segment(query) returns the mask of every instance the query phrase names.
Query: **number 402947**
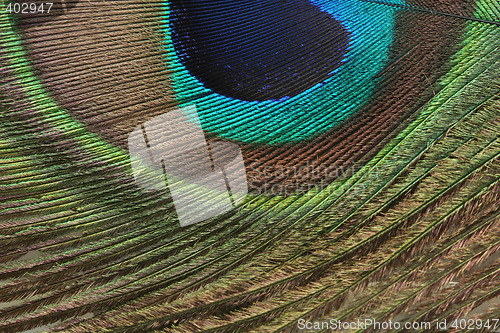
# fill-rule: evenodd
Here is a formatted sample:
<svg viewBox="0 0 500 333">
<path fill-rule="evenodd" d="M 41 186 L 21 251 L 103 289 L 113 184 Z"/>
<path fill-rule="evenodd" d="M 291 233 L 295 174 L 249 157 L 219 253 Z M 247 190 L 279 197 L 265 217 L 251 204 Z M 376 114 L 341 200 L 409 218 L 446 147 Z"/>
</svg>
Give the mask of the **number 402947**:
<svg viewBox="0 0 500 333">
<path fill-rule="evenodd" d="M 43 3 L 39 4 L 33 3 L 9 3 L 6 8 L 6 12 L 10 13 L 19 14 L 25 14 L 46 13 L 50 13 L 50 11 L 53 5 L 53 3 Z"/>
</svg>

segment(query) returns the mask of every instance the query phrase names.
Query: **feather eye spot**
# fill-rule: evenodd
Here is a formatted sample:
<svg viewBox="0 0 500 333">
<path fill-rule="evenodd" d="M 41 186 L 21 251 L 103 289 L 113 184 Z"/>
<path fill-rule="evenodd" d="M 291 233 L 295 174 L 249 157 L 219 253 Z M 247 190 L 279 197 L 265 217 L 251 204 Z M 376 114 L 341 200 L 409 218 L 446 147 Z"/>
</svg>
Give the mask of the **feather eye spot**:
<svg viewBox="0 0 500 333">
<path fill-rule="evenodd" d="M 196 0 L 177 1 L 171 4 L 171 23 L 174 46 L 184 66 L 209 89 L 224 96 L 246 101 L 279 100 L 295 96 L 330 77 L 345 61 L 350 41 L 350 33 L 336 18 L 306 0 L 267 3 L 259 0 L 247 1 L 222 0 L 203 4 Z"/>
</svg>

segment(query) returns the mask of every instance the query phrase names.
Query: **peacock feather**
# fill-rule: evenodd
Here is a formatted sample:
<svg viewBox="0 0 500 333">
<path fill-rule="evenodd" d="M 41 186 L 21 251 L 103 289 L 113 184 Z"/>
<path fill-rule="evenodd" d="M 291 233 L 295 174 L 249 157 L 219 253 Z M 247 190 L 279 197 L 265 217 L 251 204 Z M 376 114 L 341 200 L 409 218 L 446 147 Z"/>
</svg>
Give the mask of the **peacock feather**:
<svg viewBox="0 0 500 333">
<path fill-rule="evenodd" d="M 0 1 L 0 332 L 255 332 L 328 331 L 333 323 L 368 323 L 345 331 L 382 331 L 381 322 L 421 323 L 416 331 L 499 330 L 500 164 L 500 4 L 497 0 L 291 0 L 53 1 L 52 12 L 14 12 L 16 1 Z M 199 126 L 210 147 L 238 147 L 244 163 L 248 192 L 234 209 L 183 227 L 173 194 L 167 186 L 154 190 L 138 186 L 129 142 L 135 128 L 177 110 Z M 192 159 L 181 164 L 196 174 Z M 166 141 L 166 131 L 150 134 Z M 175 183 L 182 188 L 190 185 L 176 179 Z M 394 326 L 386 331 L 404 330 Z"/>
</svg>

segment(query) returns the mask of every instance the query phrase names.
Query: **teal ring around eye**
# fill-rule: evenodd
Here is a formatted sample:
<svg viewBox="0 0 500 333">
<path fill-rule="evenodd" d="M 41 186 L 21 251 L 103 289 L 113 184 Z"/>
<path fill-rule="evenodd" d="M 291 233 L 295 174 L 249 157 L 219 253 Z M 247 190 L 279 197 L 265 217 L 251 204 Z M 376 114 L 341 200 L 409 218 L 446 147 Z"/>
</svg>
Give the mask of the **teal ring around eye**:
<svg viewBox="0 0 500 333">
<path fill-rule="evenodd" d="M 245 143 L 255 143 L 278 144 L 302 141 L 325 132 L 354 114 L 373 93 L 376 82 L 373 77 L 385 67 L 394 36 L 394 14 L 399 10 L 393 7 L 354 0 L 337 1 L 325 0 L 312 0 L 312 3 L 341 22 L 351 35 L 350 45 L 345 61 L 330 78 L 295 96 L 278 100 L 257 101 L 249 102 L 228 97 L 215 93 L 204 87 L 202 83 L 189 73 L 179 60 L 170 38 L 168 5 L 163 21 L 166 41 L 166 57 L 169 66 L 173 71 L 173 85 L 180 106 L 196 105 L 203 129 L 224 138 Z"/>
</svg>

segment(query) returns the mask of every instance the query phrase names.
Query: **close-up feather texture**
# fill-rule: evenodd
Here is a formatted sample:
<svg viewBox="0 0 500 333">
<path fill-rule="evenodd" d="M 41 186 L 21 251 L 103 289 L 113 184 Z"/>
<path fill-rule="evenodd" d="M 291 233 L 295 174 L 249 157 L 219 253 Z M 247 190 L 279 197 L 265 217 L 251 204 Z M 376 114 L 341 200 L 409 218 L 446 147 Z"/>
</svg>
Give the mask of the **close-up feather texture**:
<svg viewBox="0 0 500 333">
<path fill-rule="evenodd" d="M 253 332 L 338 331 L 338 323 L 354 323 L 342 331 L 358 332 L 399 331 L 500 332 L 500 32 L 500 0 L 223 0 L 121 1 L 83 0 L 53 1 L 50 12 L 48 2 L 0 0 L 0 332 Z M 144 132 L 144 150 L 151 154 L 153 141 L 163 148 L 176 132 L 153 123 L 178 113 L 189 119 L 177 131 L 198 127 L 211 155 L 207 173 L 224 175 L 232 209 L 219 209 L 220 193 L 213 199 L 203 188 L 193 190 L 192 176 L 200 176 L 196 154 L 184 153 L 182 162 L 163 156 L 157 166 L 166 185 L 149 187 L 156 171 L 140 160 L 131 147 L 133 133 Z M 244 195 L 236 201 L 236 170 L 221 164 L 240 158 L 246 175 Z M 177 194 L 196 195 L 194 205 L 182 210 Z M 221 212 L 207 216 L 207 205 Z M 169 175 L 172 165 L 185 170 Z M 190 223 L 182 223 L 185 214 L 194 216 Z"/>
</svg>

